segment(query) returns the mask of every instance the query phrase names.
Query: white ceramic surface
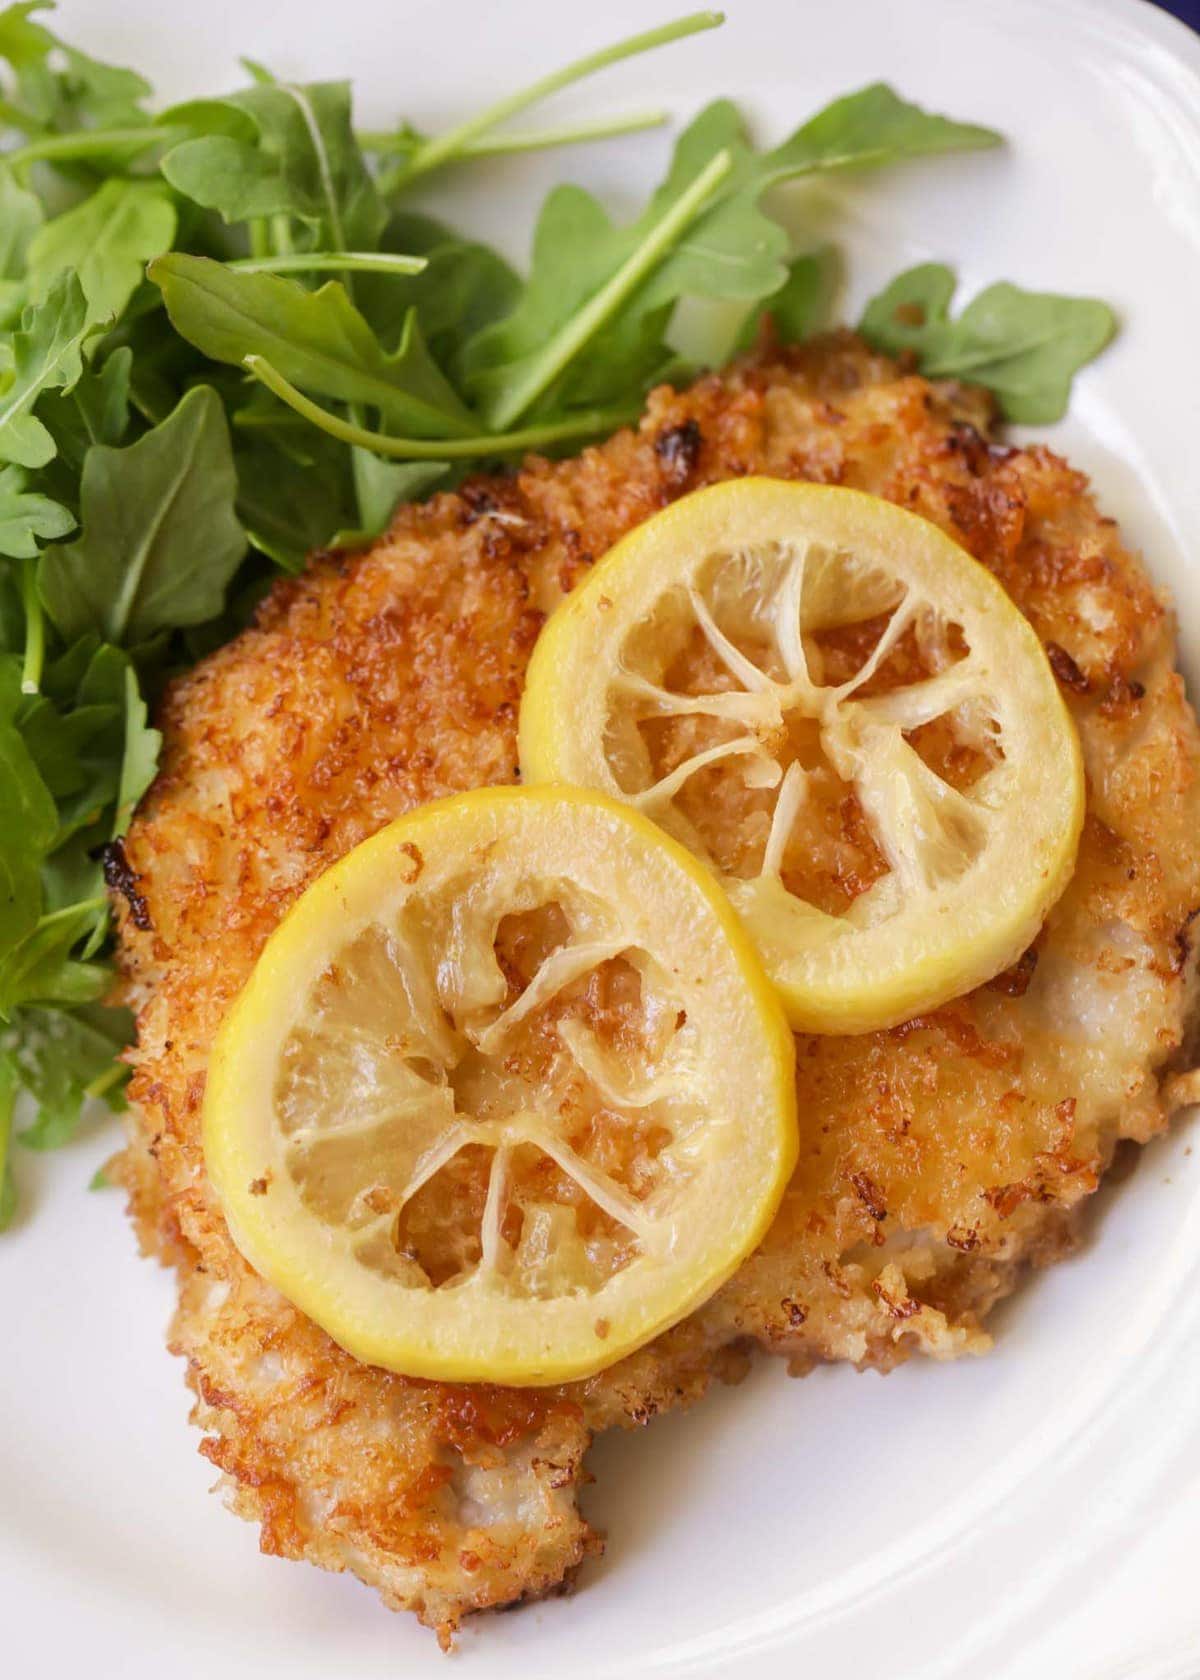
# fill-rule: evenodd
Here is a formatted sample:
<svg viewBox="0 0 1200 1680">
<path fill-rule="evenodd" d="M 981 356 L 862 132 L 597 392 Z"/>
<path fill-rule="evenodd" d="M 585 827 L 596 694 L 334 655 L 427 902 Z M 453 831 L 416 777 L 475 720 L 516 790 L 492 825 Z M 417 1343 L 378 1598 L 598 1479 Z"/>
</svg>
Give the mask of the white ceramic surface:
<svg viewBox="0 0 1200 1680">
<path fill-rule="evenodd" d="M 207 1495 L 211 1467 L 197 1457 L 179 1368 L 161 1349 L 172 1290 L 135 1252 L 115 1197 L 84 1193 L 113 1137 L 97 1134 L 57 1158 L 18 1160 L 31 1215 L 0 1246 L 0 1671 L 29 1680 L 83 1673 L 129 1680 L 473 1674 L 499 1679 L 810 1675 L 816 1680 L 1193 1680 L 1200 1671 L 1200 1605 L 1194 1580 L 1200 1525 L 1200 1152 L 1189 1123 L 1146 1151 L 1131 1182 L 1097 1197 L 1087 1247 L 1001 1310 L 991 1357 L 947 1368 L 916 1363 L 885 1379 L 832 1368 L 796 1384 L 771 1365 L 687 1415 L 596 1446 L 588 1508 L 611 1532 L 609 1552 L 575 1596 L 470 1627 L 452 1669 L 411 1619 L 389 1616 L 357 1582 L 259 1558 L 255 1534 Z M 1200 290 L 1200 39 L 1137 0 L 733 0 L 726 29 L 623 67 L 559 103 L 564 116 L 666 102 L 682 119 L 717 92 L 743 100 L 762 136 L 777 137 L 829 97 L 882 76 L 919 101 L 1006 131 L 1007 151 L 931 163 L 794 194 L 796 217 L 839 238 L 848 256 L 847 316 L 898 267 L 929 256 L 956 261 L 966 291 L 999 277 L 1110 298 L 1126 322 L 1119 343 L 1078 382 L 1070 420 L 1049 436 L 1085 468 L 1180 604 L 1186 665 L 1200 676 L 1200 401 L 1196 376 Z M 167 97 L 232 85 L 238 52 L 262 58 L 289 76 L 353 76 L 364 120 L 440 124 L 582 50 L 669 14 L 670 5 L 616 0 L 599 9 L 546 0 L 211 0 L 194 9 L 149 0 L 63 0 L 61 26 L 97 53 L 148 68 Z M 565 174 L 591 183 L 618 209 L 632 204 L 662 165 L 670 140 L 654 134 L 564 154 L 487 165 L 438 185 L 437 201 L 520 256 L 540 192 Z"/>
</svg>

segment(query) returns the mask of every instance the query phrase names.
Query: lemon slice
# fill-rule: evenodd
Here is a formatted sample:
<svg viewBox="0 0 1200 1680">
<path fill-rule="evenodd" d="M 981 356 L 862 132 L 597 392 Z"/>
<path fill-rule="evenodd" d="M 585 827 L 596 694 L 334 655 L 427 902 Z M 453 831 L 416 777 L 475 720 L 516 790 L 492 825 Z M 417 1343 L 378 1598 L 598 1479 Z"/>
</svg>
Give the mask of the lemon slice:
<svg viewBox="0 0 1200 1680">
<path fill-rule="evenodd" d="M 358 1359 L 416 1376 L 537 1385 L 587 1375 L 613 1362 L 697 1306 L 730 1275 L 766 1230 L 795 1161 L 796 1135 L 792 1037 L 753 948 L 712 878 L 688 853 L 627 807 L 588 793 L 491 788 L 420 808 L 361 845 L 307 889 L 271 938 L 221 1030 L 210 1065 L 204 1113 L 205 1161 L 236 1243 L 251 1264 Z"/>
<path fill-rule="evenodd" d="M 620 797 L 667 829 L 715 871 L 749 928 L 797 1029 L 846 1034 L 892 1025 L 988 980 L 1022 954 L 1071 874 L 1083 815 L 1083 777 L 1078 739 L 1036 634 L 992 576 L 937 527 L 885 501 L 853 490 L 752 478 L 724 483 L 687 496 L 627 535 L 553 614 L 535 646 L 520 716 L 520 759 L 526 781 L 580 784 Z"/>
</svg>

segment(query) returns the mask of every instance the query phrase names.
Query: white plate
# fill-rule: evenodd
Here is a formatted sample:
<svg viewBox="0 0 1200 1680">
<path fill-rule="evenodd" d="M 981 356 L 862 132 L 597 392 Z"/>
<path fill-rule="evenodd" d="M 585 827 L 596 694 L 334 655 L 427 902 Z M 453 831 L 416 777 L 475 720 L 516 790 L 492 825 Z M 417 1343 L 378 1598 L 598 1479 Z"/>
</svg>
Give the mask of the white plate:
<svg viewBox="0 0 1200 1680">
<path fill-rule="evenodd" d="M 945 1368 L 915 1363 L 886 1379 L 827 1368 L 799 1385 L 765 1362 L 748 1383 L 646 1433 L 600 1442 L 588 1510 L 611 1531 L 608 1555 L 575 1597 L 480 1622 L 462 1638 L 466 1670 L 494 1680 L 688 1675 L 917 1680 L 1191 1680 L 1200 1670 L 1200 1615 L 1192 1562 L 1199 1546 L 1200 1166 L 1185 1125 L 1147 1151 L 1131 1183 L 1098 1197 L 1086 1250 L 1028 1287 L 994 1319 L 999 1344 L 989 1359 Z M 1200 526 L 1196 304 L 1200 301 L 1200 40 L 1140 0 L 733 0 L 727 28 L 623 67 L 559 103 L 567 116 L 665 102 L 684 117 L 717 92 L 743 100 L 763 136 L 777 137 L 828 98 L 882 76 L 925 104 L 1005 130 L 1008 151 L 923 164 L 798 196 L 807 218 L 843 241 L 852 282 L 846 314 L 898 267 L 927 256 L 956 261 L 967 289 L 1000 277 L 1108 297 L 1126 318 L 1120 342 L 1078 382 L 1071 418 L 1051 439 L 1094 474 L 1103 499 L 1178 598 L 1191 671 L 1200 672 L 1200 577 L 1189 549 Z M 18 1162 L 35 1216 L 0 1243 L 0 1619 L 4 1672 L 38 1679 L 80 1673 L 191 1680 L 449 1674 L 429 1635 L 350 1580 L 259 1558 L 255 1533 L 209 1498 L 178 1368 L 161 1350 L 171 1286 L 136 1256 L 115 1198 L 83 1192 L 112 1138 L 98 1136 L 55 1159 Z M 62 28 L 99 53 L 149 69 L 167 97 L 219 89 L 236 81 L 235 54 L 249 53 L 294 76 L 353 75 L 363 119 L 440 124 L 580 51 L 646 24 L 643 0 L 580 9 L 549 1 L 211 0 L 198 9 L 145 0 L 64 0 Z M 660 134 L 547 158 L 522 158 L 446 180 L 437 200 L 519 256 L 539 194 L 564 173 L 591 182 L 618 208 L 633 204 L 661 167 L 669 141 Z"/>
</svg>

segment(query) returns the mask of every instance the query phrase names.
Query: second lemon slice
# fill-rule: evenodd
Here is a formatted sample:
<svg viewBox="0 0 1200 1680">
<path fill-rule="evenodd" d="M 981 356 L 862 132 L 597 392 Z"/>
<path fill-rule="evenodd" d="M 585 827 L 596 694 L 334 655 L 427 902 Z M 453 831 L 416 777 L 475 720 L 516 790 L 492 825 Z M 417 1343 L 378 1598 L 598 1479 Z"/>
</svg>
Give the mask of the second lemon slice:
<svg viewBox="0 0 1200 1680">
<path fill-rule="evenodd" d="M 1035 632 L 993 577 L 939 528 L 878 498 L 839 488 L 743 478 L 699 491 L 646 522 L 619 543 L 553 615 L 535 647 L 520 716 L 520 758 L 526 781 L 584 784 L 621 798 L 666 828 L 715 871 L 755 938 L 796 1028 L 841 1034 L 888 1026 L 984 982 L 1018 958 L 1070 877 L 1083 818 L 1083 776 L 1077 735 Z"/>
<path fill-rule="evenodd" d="M 767 1229 L 797 1154 L 792 1037 L 751 944 L 710 875 L 685 851 L 628 808 L 592 794 L 492 789 L 462 795 L 412 812 L 357 848 L 307 889 L 272 937 L 220 1033 L 210 1067 L 204 1109 L 205 1158 L 235 1241 L 252 1265 L 358 1358 L 416 1376 L 526 1384 L 561 1381 L 601 1369 L 693 1309 L 726 1279 Z"/>
</svg>

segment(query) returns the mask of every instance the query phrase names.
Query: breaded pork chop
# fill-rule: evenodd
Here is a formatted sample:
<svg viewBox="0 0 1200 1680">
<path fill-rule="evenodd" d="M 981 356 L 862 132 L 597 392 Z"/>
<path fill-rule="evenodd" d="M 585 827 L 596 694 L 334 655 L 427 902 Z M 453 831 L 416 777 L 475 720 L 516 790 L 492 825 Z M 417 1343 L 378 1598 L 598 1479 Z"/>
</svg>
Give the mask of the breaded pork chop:
<svg viewBox="0 0 1200 1680">
<path fill-rule="evenodd" d="M 263 1549 L 353 1572 L 448 1635 L 464 1612 L 553 1590 L 598 1546 L 574 1502 L 590 1432 L 695 1399 L 716 1374 L 733 1375 L 749 1341 L 786 1355 L 798 1369 L 829 1358 L 886 1368 L 918 1350 L 946 1358 L 987 1346 L 981 1320 L 1029 1263 L 1055 1257 L 1122 1137 L 1143 1141 L 1162 1127 L 1183 1079 L 1193 971 L 1189 925 L 1200 903 L 1200 739 L 1176 673 L 1171 616 L 1077 474 L 1048 451 L 990 447 L 979 394 L 929 385 L 844 337 L 743 364 L 681 392 L 655 392 L 640 427 L 564 463 L 541 462 L 399 512 L 389 533 L 366 554 L 319 556 L 304 577 L 277 584 L 253 628 L 174 686 L 164 703 L 164 766 L 125 843 L 130 874 L 120 916 L 126 986 L 139 1014 L 125 1178 L 142 1244 L 178 1268 L 180 1295 L 170 1345 L 186 1357 L 205 1452 L 220 1469 L 234 1509 L 261 1524 Z M 1025 959 L 980 991 L 885 1033 L 798 1040 L 801 1157 L 785 1202 L 763 1247 L 704 1309 L 611 1371 L 560 1391 L 470 1389 L 413 1381 L 360 1365 L 251 1272 L 232 1243 L 205 1176 L 199 1132 L 206 1060 L 220 1020 L 285 909 L 316 875 L 391 818 L 436 795 L 516 777 L 515 725 L 526 663 L 543 616 L 615 539 L 676 496 L 710 481 L 753 472 L 851 485 L 899 501 L 948 529 L 997 575 L 1042 638 L 1084 740 L 1089 808 L 1076 876 Z"/>
</svg>

